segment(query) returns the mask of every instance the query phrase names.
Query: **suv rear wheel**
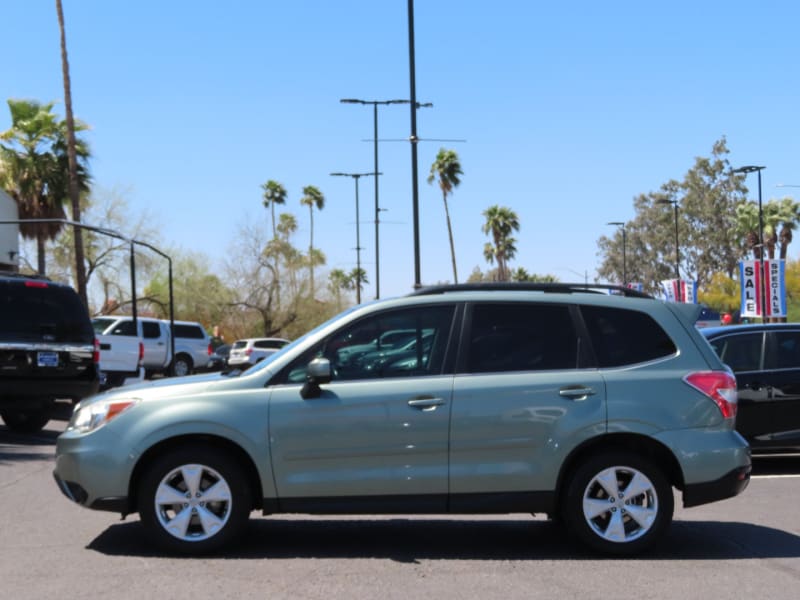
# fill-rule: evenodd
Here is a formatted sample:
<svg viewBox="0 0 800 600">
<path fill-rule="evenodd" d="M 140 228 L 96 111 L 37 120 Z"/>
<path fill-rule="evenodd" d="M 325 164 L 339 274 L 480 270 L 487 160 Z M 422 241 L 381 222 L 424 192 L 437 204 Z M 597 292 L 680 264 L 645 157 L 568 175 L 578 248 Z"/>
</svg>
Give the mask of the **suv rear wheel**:
<svg viewBox="0 0 800 600">
<path fill-rule="evenodd" d="M 652 546 L 667 530 L 672 518 L 674 506 L 672 488 L 661 470 L 646 459 L 617 452 L 607 452 L 591 458 L 576 470 L 568 483 L 566 500 L 563 514 L 564 522 L 574 535 L 587 545 L 606 554 L 635 554 Z"/>
<path fill-rule="evenodd" d="M 173 366 L 173 374 L 176 376 L 183 376 L 192 374 L 193 364 L 192 359 L 186 354 L 180 354 L 176 356 Z"/>
<path fill-rule="evenodd" d="M 34 433 L 40 431 L 50 421 L 50 415 L 48 410 L 42 408 L 38 409 L 5 409 L 0 412 L 0 416 L 8 427 L 13 431 L 20 433 Z"/>
</svg>

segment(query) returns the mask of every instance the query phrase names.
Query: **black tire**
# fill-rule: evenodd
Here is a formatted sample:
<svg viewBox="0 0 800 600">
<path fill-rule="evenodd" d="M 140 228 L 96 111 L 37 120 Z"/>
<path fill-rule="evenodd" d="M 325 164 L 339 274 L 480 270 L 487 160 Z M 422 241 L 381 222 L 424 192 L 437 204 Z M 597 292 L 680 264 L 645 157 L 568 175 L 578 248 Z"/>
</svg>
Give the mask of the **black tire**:
<svg viewBox="0 0 800 600">
<path fill-rule="evenodd" d="M 672 487 L 660 468 L 644 458 L 619 452 L 609 452 L 592 457 L 576 469 L 567 483 L 562 513 L 565 525 L 576 538 L 594 550 L 610 555 L 633 555 L 643 552 L 651 547 L 666 533 L 671 522 L 674 508 Z"/>
<path fill-rule="evenodd" d="M 8 428 L 17 433 L 34 433 L 43 429 L 50 419 L 50 412 L 46 409 L 6 409 L 0 411 L 0 415 Z"/>
<path fill-rule="evenodd" d="M 140 482 L 137 498 L 140 517 L 149 537 L 159 546 L 171 552 L 194 555 L 210 553 L 229 545 L 240 537 L 246 527 L 252 507 L 252 499 L 248 482 L 243 470 L 229 454 L 216 449 L 198 445 L 190 445 L 166 453 L 149 465 Z M 174 493 L 177 500 L 185 502 L 168 504 L 163 499 Z M 186 477 L 193 473 L 198 477 L 196 486 Z M 191 487 L 196 487 L 192 498 L 187 496 Z"/>
<path fill-rule="evenodd" d="M 192 374 L 194 366 L 191 357 L 185 354 L 178 354 L 173 362 L 172 369 L 172 374 L 175 376 L 183 376 Z"/>
</svg>

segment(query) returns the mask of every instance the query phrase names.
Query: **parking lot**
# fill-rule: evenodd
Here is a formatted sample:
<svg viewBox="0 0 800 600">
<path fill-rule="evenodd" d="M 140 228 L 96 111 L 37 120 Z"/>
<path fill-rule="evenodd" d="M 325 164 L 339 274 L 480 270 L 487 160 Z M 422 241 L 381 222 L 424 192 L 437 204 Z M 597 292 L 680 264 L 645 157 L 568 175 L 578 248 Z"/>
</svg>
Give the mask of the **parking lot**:
<svg viewBox="0 0 800 600">
<path fill-rule="evenodd" d="M 754 479 L 744 494 L 731 500 L 687 510 L 677 507 L 672 531 L 657 551 L 639 559 L 599 559 L 565 539 L 560 529 L 548 521 L 524 515 L 480 517 L 392 517 L 336 518 L 299 516 L 262 517 L 254 512 L 248 536 L 234 552 L 220 557 L 188 559 L 159 555 L 143 541 L 135 515 L 122 522 L 117 515 L 86 510 L 71 504 L 59 492 L 51 477 L 55 439 L 66 423 L 53 421 L 37 436 L 16 436 L 0 424 L 0 584 L 3 598 L 34 599 L 73 595 L 115 598 L 145 598 L 149 592 L 170 598 L 224 597 L 228 598 L 361 599 L 383 598 L 617 598 L 798 598 L 800 579 L 800 516 L 796 508 L 800 481 L 800 456 L 757 458 Z"/>
</svg>

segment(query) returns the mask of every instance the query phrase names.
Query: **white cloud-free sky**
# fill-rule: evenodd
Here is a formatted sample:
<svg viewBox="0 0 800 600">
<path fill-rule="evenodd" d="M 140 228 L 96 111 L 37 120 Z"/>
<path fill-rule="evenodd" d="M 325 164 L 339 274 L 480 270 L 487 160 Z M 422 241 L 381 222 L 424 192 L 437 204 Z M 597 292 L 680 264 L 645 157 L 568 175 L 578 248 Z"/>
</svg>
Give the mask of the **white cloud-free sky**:
<svg viewBox="0 0 800 600">
<path fill-rule="evenodd" d="M 776 184 L 800 184 L 799 4 L 789 1 L 568 2 L 419 0 L 415 2 L 416 98 L 435 106 L 418 110 L 417 129 L 420 139 L 463 139 L 467 142 L 419 142 L 421 281 L 426 284 L 453 279 L 441 192 L 424 181 L 441 146 L 457 150 L 465 173 L 450 202 L 460 281 L 476 267 L 489 268 L 483 257 L 482 212 L 493 203 L 513 208 L 521 220 L 514 265 L 569 281 L 595 276 L 598 237 L 615 233 L 606 223 L 633 218 L 633 198 L 687 172 L 697 156 L 708 156 L 716 139 L 726 136 L 732 165 L 763 164 L 763 200 L 799 192 Z M 401 0 L 274 1 L 140 0 L 133 2 L 64 0 L 75 116 L 91 125 L 92 175 L 100 187 L 125 189 L 132 210 L 153 215 L 166 244 L 220 258 L 245 222 L 271 223 L 261 201 L 261 184 L 270 178 L 282 182 L 290 194 L 284 210 L 296 214 L 300 226 L 294 244 L 305 249 L 309 233 L 308 209 L 299 204 L 303 185 L 317 185 L 327 197 L 324 211 L 315 214 L 315 245 L 327 254 L 328 268 L 355 268 L 355 193 L 352 179 L 330 177 L 330 172 L 371 172 L 373 163 L 373 108 L 340 104 L 341 97 L 380 100 L 409 98 L 408 2 Z M 60 101 L 56 111 L 63 114 L 58 24 L 53 0 L 4 3 L 0 41 L 0 97 Z M 381 297 L 407 293 L 414 282 L 410 144 L 404 140 L 380 143 Z M 362 264 L 370 280 L 363 297 L 375 296 L 374 183 L 365 177 L 359 185 Z M 379 107 L 379 139 L 406 140 L 411 132 L 408 106 Z M 11 125 L 7 109 L 0 105 L 0 131 Z M 756 178 L 750 177 L 751 198 L 757 195 Z"/>
</svg>

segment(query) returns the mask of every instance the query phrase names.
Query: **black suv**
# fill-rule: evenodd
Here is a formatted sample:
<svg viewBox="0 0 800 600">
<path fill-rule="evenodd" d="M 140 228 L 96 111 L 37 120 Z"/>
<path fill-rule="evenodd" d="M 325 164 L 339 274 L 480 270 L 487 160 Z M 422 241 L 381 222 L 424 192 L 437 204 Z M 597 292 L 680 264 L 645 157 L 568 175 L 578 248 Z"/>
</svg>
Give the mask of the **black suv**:
<svg viewBox="0 0 800 600">
<path fill-rule="evenodd" d="M 3 274 L 0 277 L 0 416 L 10 429 L 20 432 L 34 432 L 43 428 L 50 419 L 57 399 L 67 399 L 75 401 L 97 392 L 99 383 L 95 337 L 88 313 L 74 290 L 70 287 L 44 278 Z"/>
<path fill-rule="evenodd" d="M 737 380 L 739 408 L 736 421 L 736 428 L 748 441 L 755 452 L 796 452 L 800 450 L 800 323 L 765 323 L 707 328 L 701 330 L 722 360 L 733 370 Z"/>
</svg>

